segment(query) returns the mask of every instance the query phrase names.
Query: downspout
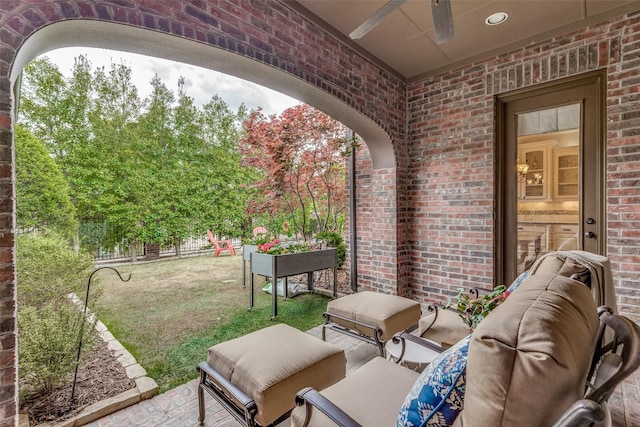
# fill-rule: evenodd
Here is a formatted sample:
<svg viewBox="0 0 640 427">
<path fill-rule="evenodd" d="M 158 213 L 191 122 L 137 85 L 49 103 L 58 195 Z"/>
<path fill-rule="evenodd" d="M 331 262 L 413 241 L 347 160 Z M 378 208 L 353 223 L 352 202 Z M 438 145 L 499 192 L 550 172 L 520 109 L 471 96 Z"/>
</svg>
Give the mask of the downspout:
<svg viewBox="0 0 640 427">
<path fill-rule="evenodd" d="M 350 227 L 350 254 L 351 258 L 350 267 L 350 274 L 351 288 L 354 293 L 357 292 L 357 254 L 356 209 L 356 180 L 355 176 L 356 170 L 356 158 L 355 147 L 353 143 L 355 139 L 355 134 L 352 129 L 350 132 L 350 137 L 352 144 L 349 166 L 350 186 L 350 201 L 349 199 L 351 216 Z"/>
</svg>

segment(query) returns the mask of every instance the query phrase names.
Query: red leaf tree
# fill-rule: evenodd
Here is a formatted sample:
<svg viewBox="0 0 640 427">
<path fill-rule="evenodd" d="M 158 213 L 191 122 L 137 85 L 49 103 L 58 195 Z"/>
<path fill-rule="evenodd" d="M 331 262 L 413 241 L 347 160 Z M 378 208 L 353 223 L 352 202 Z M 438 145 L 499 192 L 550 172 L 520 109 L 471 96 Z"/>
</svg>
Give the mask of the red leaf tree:
<svg viewBox="0 0 640 427">
<path fill-rule="evenodd" d="M 260 111 L 253 111 L 244 124 L 244 135 L 239 145 L 244 164 L 257 170 L 259 178 L 253 183 L 258 195 L 249 205 L 247 213 L 251 216 L 268 212 L 273 215 L 284 214 L 289 217 L 294 229 L 302 233 L 306 241 L 315 233 L 328 230 L 338 231 L 342 222 L 346 205 L 346 159 L 352 147 L 352 141 L 347 137 L 348 129 L 342 124 L 323 113 L 307 105 L 302 104 L 285 110 L 280 116 L 265 117 Z"/>
</svg>

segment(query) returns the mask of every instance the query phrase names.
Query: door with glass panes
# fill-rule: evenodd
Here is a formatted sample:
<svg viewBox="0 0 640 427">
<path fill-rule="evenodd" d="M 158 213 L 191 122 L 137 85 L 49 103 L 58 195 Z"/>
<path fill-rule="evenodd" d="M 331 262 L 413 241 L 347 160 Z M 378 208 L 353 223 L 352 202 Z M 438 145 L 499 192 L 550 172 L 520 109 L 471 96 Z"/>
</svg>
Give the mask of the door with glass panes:
<svg viewBox="0 0 640 427">
<path fill-rule="evenodd" d="M 497 209 L 496 246 L 496 283 L 507 283 L 525 270 L 542 255 L 550 251 L 578 249 L 603 254 L 605 249 L 604 153 L 604 109 L 602 91 L 605 80 L 603 73 L 593 73 L 534 89 L 502 96 L 497 101 L 497 113 L 500 132 L 498 140 L 496 205 Z"/>
</svg>

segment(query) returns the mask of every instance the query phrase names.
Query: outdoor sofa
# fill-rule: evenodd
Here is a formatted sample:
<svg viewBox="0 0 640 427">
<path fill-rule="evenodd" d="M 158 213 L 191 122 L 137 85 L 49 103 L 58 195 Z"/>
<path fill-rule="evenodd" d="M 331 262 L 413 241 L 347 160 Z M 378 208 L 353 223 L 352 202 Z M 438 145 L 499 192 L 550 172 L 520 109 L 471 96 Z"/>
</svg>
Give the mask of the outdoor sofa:
<svg viewBox="0 0 640 427">
<path fill-rule="evenodd" d="M 611 274 L 563 253 L 553 253 L 539 260 L 533 272 L 514 289 L 510 296 L 485 319 L 472 334 L 444 352 L 426 368 L 422 374 L 383 358 L 377 357 L 335 384 L 319 392 L 310 388 L 299 391 L 296 397 L 297 406 L 292 413 L 292 426 L 362 426 L 369 427 L 403 425 L 430 425 L 532 427 L 559 425 L 565 426 L 590 425 L 591 420 L 607 419 L 606 400 L 615 386 L 640 364 L 638 344 L 639 329 L 633 322 L 602 309 L 603 321 L 599 322 L 597 303 L 603 290 L 613 285 L 605 282 Z M 595 352 L 599 330 L 608 324 L 619 327 L 626 340 L 624 347 L 626 362 L 622 371 L 594 394 L 587 384 L 587 378 L 594 379 L 593 360 L 601 361 L 604 352 Z M 620 357 L 612 353 L 613 359 L 607 357 L 596 372 L 608 377 L 620 367 Z M 602 289 L 590 289 L 591 284 Z"/>
</svg>

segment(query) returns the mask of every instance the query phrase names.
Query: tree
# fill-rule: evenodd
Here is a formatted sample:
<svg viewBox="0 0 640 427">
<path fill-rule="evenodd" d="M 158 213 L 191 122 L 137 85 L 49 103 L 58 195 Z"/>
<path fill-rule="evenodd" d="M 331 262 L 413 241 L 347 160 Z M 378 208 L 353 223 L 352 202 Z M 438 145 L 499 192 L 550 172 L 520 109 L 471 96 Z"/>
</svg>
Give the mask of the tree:
<svg viewBox="0 0 640 427">
<path fill-rule="evenodd" d="M 73 204 L 71 203 L 69 187 L 56 163 L 49 154 L 43 143 L 31 134 L 21 126 L 17 125 L 15 131 L 16 155 L 16 215 L 18 228 L 23 229 L 47 227 L 70 239 L 76 233 L 78 225 Z"/>
<path fill-rule="evenodd" d="M 250 215 L 268 211 L 274 215 L 282 211 L 286 212 L 293 222 L 294 228 L 302 232 L 306 240 L 316 232 L 338 229 L 346 205 L 345 168 L 345 158 L 349 153 L 351 142 L 347 137 L 347 129 L 337 121 L 305 104 L 288 109 L 279 116 L 267 118 L 258 111 L 254 111 L 244 123 L 245 134 L 239 147 L 245 164 L 254 168 L 260 173 L 254 184 L 255 190 L 265 196 L 253 201 L 249 208 Z"/>
<path fill-rule="evenodd" d="M 91 203 L 88 210 L 91 215 L 104 215 L 109 228 L 123 232 L 127 235 L 132 257 L 135 262 L 136 249 L 143 224 L 141 219 L 147 207 L 141 201 L 153 188 L 146 179 L 145 160 L 145 148 L 139 138 L 137 125 L 143 105 L 131 80 L 131 69 L 123 64 L 112 64 L 108 73 L 103 69 L 98 69 L 94 75 L 93 82 L 96 93 L 89 115 L 92 137 L 89 143 L 93 156 L 86 159 L 90 169 L 97 179 L 91 180 L 92 188 L 87 188 Z M 114 244 L 119 236 L 107 234 L 112 238 L 110 243 Z"/>
<path fill-rule="evenodd" d="M 203 108 L 198 108 L 184 90 L 184 78 L 179 79 L 177 97 L 156 75 L 151 81 L 153 91 L 148 99 L 141 100 L 131 78 L 131 69 L 123 64 L 111 64 L 109 71 L 99 67 L 94 73 L 85 57 L 79 57 L 74 66 L 73 75 L 66 80 L 47 59 L 33 61 L 25 70 L 23 97 L 24 112 L 22 121 L 44 141 L 50 155 L 68 182 L 72 201 L 81 218 L 105 217 L 105 223 L 92 228 L 98 232 L 92 238 L 93 245 L 107 247 L 120 243 L 124 231 L 134 260 L 138 243 L 155 243 L 175 246 L 195 232 L 203 234 L 208 228 L 220 235 L 230 237 L 240 235 L 244 222 L 245 205 L 251 194 L 248 184 L 252 179 L 253 170 L 240 167 L 241 158 L 236 149 L 246 112 L 244 105 L 235 114 L 223 100 L 215 95 Z"/>
<path fill-rule="evenodd" d="M 206 145 L 206 151 L 200 164 L 203 168 L 202 172 L 208 176 L 205 193 L 209 195 L 205 203 L 207 214 L 203 217 L 207 221 L 201 225 L 208 228 L 218 236 L 238 236 L 242 234 L 246 205 L 252 196 L 250 185 L 254 177 L 253 170 L 241 166 L 242 159 L 237 149 L 242 133 L 242 123 L 247 114 L 244 106 L 240 107 L 237 113 L 233 113 L 225 102 L 219 96 L 214 96 L 203 108 L 199 125 L 202 130 L 202 137 Z"/>
</svg>

